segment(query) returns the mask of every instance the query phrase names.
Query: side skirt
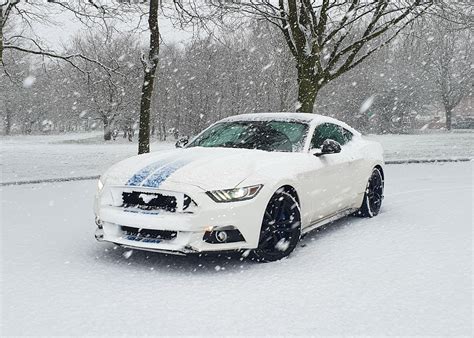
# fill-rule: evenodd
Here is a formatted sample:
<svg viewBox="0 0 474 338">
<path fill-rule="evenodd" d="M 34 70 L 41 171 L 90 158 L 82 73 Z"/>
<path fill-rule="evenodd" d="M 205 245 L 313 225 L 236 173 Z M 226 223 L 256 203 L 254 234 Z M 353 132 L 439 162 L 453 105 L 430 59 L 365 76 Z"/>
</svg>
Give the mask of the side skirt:
<svg viewBox="0 0 474 338">
<path fill-rule="evenodd" d="M 335 213 L 320 219 L 315 222 L 311 223 L 311 224 L 303 229 L 302 230 L 302 235 L 306 234 L 311 231 L 319 227 L 323 226 L 327 224 L 335 221 L 339 219 L 347 216 L 357 211 L 359 209 L 357 208 L 350 208 L 348 209 L 344 209 Z"/>
</svg>

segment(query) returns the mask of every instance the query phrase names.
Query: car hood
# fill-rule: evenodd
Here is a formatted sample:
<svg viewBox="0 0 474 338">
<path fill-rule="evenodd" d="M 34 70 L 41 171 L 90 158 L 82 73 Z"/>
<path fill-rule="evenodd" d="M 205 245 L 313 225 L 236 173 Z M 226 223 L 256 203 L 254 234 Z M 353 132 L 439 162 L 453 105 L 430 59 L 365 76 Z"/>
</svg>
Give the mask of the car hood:
<svg viewBox="0 0 474 338">
<path fill-rule="evenodd" d="M 195 185 L 205 190 L 226 189 L 236 187 L 239 183 L 269 164 L 281 161 L 285 154 L 251 149 L 213 148 L 193 147 L 184 149 L 176 149 L 168 151 L 151 153 L 132 157 L 116 164 L 103 175 L 102 179 L 107 184 L 117 185 L 140 186 L 166 189 L 175 183 Z"/>
</svg>

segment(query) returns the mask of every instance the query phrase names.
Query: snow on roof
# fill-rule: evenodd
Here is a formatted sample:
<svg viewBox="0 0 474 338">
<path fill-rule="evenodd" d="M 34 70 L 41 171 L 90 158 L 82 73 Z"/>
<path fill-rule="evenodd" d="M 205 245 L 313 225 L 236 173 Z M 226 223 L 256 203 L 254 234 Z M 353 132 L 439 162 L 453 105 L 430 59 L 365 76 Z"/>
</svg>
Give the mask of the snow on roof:
<svg viewBox="0 0 474 338">
<path fill-rule="evenodd" d="M 355 134 L 359 135 L 361 134 L 343 122 L 333 118 L 317 114 L 306 113 L 286 112 L 273 112 L 271 113 L 263 113 L 243 114 L 231 116 L 223 119 L 218 122 L 245 121 L 266 121 L 270 120 L 291 121 L 297 121 L 304 122 L 312 124 L 318 124 L 327 122 L 330 123 L 335 123 L 340 125 L 349 130 Z"/>
<path fill-rule="evenodd" d="M 243 114 L 231 116 L 224 119 L 221 121 L 250 121 L 248 120 L 255 121 L 278 120 L 298 120 L 306 122 L 310 122 L 316 118 L 324 116 L 315 114 L 303 113 L 279 112 L 274 112 L 270 113 L 263 113 Z"/>
</svg>

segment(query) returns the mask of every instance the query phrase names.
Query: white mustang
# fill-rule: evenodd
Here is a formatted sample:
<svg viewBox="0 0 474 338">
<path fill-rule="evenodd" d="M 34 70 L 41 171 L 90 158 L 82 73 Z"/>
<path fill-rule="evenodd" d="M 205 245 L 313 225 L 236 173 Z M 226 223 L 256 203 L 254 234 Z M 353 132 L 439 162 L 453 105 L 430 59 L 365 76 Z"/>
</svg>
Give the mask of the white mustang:
<svg viewBox="0 0 474 338">
<path fill-rule="evenodd" d="M 184 140 L 177 142 L 178 149 L 135 156 L 113 166 L 100 178 L 94 206 L 97 226 L 96 239 L 111 242 L 130 248 L 181 254 L 216 251 L 247 250 L 259 261 L 274 261 L 289 255 L 296 246 L 302 234 L 341 217 L 354 213 L 368 217 L 377 215 L 382 204 L 384 180 L 382 148 L 378 143 L 364 139 L 359 132 L 340 121 L 319 115 L 294 113 L 264 113 L 233 116 L 213 124 L 188 143 Z"/>
</svg>

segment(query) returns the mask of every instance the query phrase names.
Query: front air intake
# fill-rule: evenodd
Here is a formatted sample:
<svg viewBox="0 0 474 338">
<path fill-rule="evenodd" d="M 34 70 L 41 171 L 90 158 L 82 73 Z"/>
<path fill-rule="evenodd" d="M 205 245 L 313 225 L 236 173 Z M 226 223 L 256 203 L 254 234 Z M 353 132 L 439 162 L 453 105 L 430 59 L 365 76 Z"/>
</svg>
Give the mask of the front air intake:
<svg viewBox="0 0 474 338">
<path fill-rule="evenodd" d="M 137 208 L 145 210 L 164 210 L 170 212 L 176 212 L 177 206 L 177 200 L 175 196 L 164 195 L 159 193 L 149 192 L 145 192 L 134 191 L 130 192 L 122 192 L 122 207 L 127 208 Z M 191 198 L 185 194 L 183 204 L 183 211 L 187 209 L 191 203 Z"/>
</svg>

